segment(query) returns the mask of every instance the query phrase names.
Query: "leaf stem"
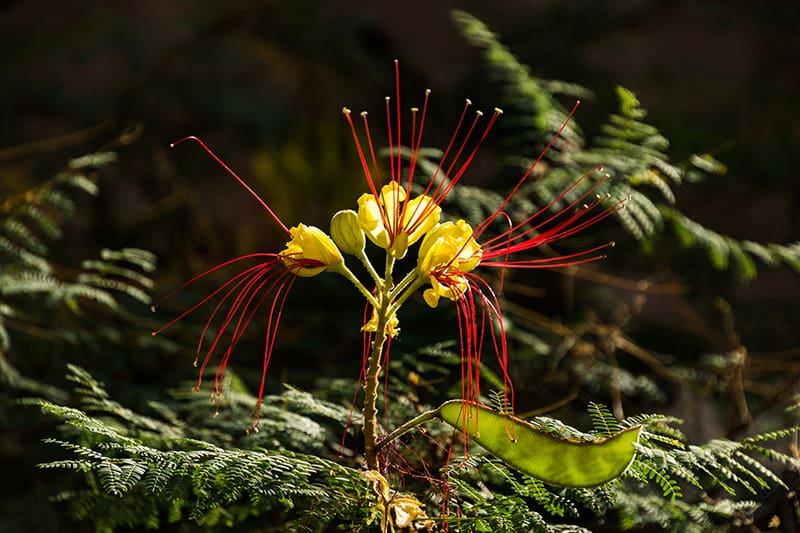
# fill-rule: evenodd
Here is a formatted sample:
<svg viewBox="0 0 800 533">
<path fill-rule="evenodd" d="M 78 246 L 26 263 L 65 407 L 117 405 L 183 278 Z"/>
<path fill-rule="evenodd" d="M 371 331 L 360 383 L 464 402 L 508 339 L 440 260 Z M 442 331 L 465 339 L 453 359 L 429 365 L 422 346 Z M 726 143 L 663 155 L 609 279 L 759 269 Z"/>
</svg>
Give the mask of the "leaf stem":
<svg viewBox="0 0 800 533">
<path fill-rule="evenodd" d="M 342 263 L 335 271 L 339 273 L 351 282 L 367 300 L 373 307 L 377 309 L 379 305 L 378 301 L 366 288 L 356 276 Z"/>
<path fill-rule="evenodd" d="M 436 408 L 425 412 L 399 426 L 388 434 L 375 445 L 376 452 L 378 452 L 385 446 L 391 442 L 419 426 L 427 422 L 436 418 L 440 418 L 440 408 Z"/>
</svg>

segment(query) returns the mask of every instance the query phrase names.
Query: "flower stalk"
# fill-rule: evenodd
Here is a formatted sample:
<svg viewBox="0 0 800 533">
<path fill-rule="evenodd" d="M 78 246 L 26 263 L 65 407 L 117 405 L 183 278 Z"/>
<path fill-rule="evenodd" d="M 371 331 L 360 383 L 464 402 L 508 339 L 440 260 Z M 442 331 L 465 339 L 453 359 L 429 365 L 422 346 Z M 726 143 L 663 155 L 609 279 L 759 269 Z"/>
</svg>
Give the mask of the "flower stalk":
<svg viewBox="0 0 800 533">
<path fill-rule="evenodd" d="M 378 389 L 381 373 L 381 361 L 383 361 L 383 348 L 387 341 L 387 328 L 393 315 L 389 313 L 391 301 L 389 297 L 389 289 L 391 285 L 391 272 L 394 261 L 390 257 L 386 263 L 386 269 L 387 277 L 383 280 L 378 305 L 374 307 L 377 318 L 377 323 L 371 345 L 364 382 L 364 405 L 361 413 L 364 420 L 364 457 L 366 461 L 368 470 L 378 470 Z"/>
</svg>

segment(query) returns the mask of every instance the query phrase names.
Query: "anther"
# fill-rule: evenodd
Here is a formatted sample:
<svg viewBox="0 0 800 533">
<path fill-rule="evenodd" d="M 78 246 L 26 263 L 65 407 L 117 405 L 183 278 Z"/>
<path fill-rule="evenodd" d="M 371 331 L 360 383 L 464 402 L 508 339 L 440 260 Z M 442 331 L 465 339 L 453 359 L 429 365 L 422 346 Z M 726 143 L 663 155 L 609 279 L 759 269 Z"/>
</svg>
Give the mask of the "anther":
<svg viewBox="0 0 800 533">
<path fill-rule="evenodd" d="M 466 105 L 470 106 L 471 104 L 472 106 L 472 101 L 468 98 L 466 100 Z"/>
<path fill-rule="evenodd" d="M 417 107 L 413 107 L 409 109 L 412 111 L 410 112 L 415 113 L 419 111 L 419 108 Z"/>
<path fill-rule="evenodd" d="M 495 113 L 499 115 L 503 114 L 503 110 L 500 108 L 495 107 L 494 110 Z"/>
<path fill-rule="evenodd" d="M 483 116 L 483 112 L 481 110 L 477 110 L 476 113 L 476 115 L 480 117 L 481 116 Z"/>
<path fill-rule="evenodd" d="M 342 108 L 342 113 L 346 115 L 348 115 L 352 112 L 351 111 L 349 108 L 345 107 Z"/>
<path fill-rule="evenodd" d="M 361 117 L 366 117 L 368 114 L 368 112 L 366 111 L 362 111 L 360 114 Z"/>
<path fill-rule="evenodd" d="M 426 89 L 425 91 L 425 95 L 427 96 L 431 94 L 431 89 Z"/>
</svg>

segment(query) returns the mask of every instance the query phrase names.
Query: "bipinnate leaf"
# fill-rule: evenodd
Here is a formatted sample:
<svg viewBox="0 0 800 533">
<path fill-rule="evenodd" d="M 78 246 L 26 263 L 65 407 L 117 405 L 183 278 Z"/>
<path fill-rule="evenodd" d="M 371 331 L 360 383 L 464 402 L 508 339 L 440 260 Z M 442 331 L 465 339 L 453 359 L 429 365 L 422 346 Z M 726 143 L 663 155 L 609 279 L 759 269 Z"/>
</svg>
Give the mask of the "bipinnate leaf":
<svg viewBox="0 0 800 533">
<path fill-rule="evenodd" d="M 593 487 L 609 482 L 623 474 L 634 460 L 635 452 L 634 443 L 638 442 L 641 426 L 632 427 L 610 437 L 594 441 L 583 441 L 564 438 L 542 431 L 526 421 L 471 402 L 454 400 L 444 403 L 438 410 L 442 420 L 465 433 L 470 438 L 501 460 L 523 473 L 550 484 L 567 487 Z"/>
</svg>

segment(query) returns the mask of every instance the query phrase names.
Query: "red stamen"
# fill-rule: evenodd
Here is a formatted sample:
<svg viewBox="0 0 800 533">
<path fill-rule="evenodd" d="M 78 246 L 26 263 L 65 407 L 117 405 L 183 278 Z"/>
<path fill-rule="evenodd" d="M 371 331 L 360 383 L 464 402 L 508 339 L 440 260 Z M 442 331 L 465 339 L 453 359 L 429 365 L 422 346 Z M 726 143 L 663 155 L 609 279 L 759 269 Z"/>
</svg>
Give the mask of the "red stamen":
<svg viewBox="0 0 800 533">
<path fill-rule="evenodd" d="M 252 253 L 229 260 L 195 276 L 175 289 L 170 291 L 155 304 L 151 307 L 151 311 L 154 311 L 167 300 L 181 290 L 191 285 L 202 278 L 216 271 L 239 261 L 256 257 L 270 257 L 275 258 L 278 254 L 266 253 Z M 212 298 L 228 284 L 225 284 L 209 296 L 160 328 L 152 332 L 153 337 L 159 334 L 201 306 L 207 301 Z M 232 279 L 228 283 L 232 283 Z"/>
<path fill-rule="evenodd" d="M 276 222 L 286 233 L 290 233 L 288 229 L 258 194 L 249 186 L 226 164 L 200 139 L 195 136 L 187 136 L 169 145 L 173 148 L 184 141 L 191 140 L 196 142 L 228 173 L 238 181 L 253 198 L 255 198 Z"/>
<path fill-rule="evenodd" d="M 262 369 L 262 374 L 259 389 L 258 399 L 256 404 L 252 422 L 252 426 L 256 431 L 260 418 L 260 412 L 265 384 L 266 374 L 271 358 L 284 305 L 289 292 L 297 276 L 292 276 L 289 280 L 281 284 L 277 290 L 271 306 L 267 323 L 268 327 L 265 344 L 264 357 Z"/>
<path fill-rule="evenodd" d="M 400 89 L 399 62 L 396 58 L 394 61 L 395 71 L 395 82 L 396 104 L 396 109 L 397 147 L 398 151 L 397 156 L 397 163 L 396 180 L 399 182 L 401 174 L 401 167 L 400 146 L 402 141 L 401 132 L 401 112 Z"/>
<path fill-rule="evenodd" d="M 371 173 L 354 125 L 350 116 L 351 112 L 348 108 L 344 107 L 342 111 L 346 118 L 351 129 L 352 134 L 362 166 L 370 191 L 379 207 L 380 205 L 380 196 Z M 372 142 L 368 127 L 366 111 L 362 115 L 367 133 L 368 141 L 374 164 L 377 168 L 374 151 L 372 147 Z M 382 220 L 384 227 L 389 227 L 389 221 L 384 209 L 380 209 Z"/>
<path fill-rule="evenodd" d="M 423 194 L 435 197 L 441 186 L 441 184 L 438 185 L 433 194 L 429 193 L 434 184 L 439 173 L 443 168 L 444 161 L 446 160 L 457 138 L 464 121 L 468 109 L 473 103 L 467 98 L 458 121 L 445 150 L 430 180 L 423 193 Z"/>
<path fill-rule="evenodd" d="M 476 230 L 476 234 L 480 235 L 483 231 L 505 208 L 509 202 L 546 154 L 563 132 L 580 104 L 580 100 L 576 102 L 563 123 L 547 144 L 517 183 L 501 204 L 499 208 L 482 223 Z"/>
</svg>

